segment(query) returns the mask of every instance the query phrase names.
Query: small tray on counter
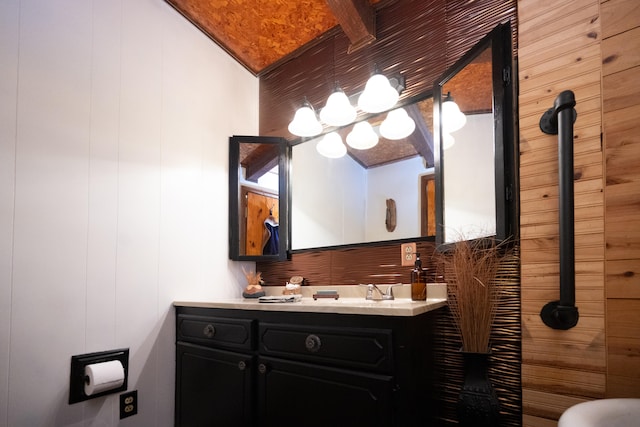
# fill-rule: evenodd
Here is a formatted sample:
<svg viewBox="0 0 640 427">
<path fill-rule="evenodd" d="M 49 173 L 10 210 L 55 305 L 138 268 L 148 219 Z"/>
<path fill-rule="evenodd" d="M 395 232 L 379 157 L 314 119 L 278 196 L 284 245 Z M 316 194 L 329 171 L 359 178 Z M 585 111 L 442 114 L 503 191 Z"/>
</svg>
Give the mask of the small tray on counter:
<svg viewBox="0 0 640 427">
<path fill-rule="evenodd" d="M 336 300 L 339 299 L 339 295 L 337 291 L 333 290 L 321 290 L 317 291 L 318 292 L 312 295 L 312 296 L 315 301 L 319 298 L 331 298 Z"/>
</svg>

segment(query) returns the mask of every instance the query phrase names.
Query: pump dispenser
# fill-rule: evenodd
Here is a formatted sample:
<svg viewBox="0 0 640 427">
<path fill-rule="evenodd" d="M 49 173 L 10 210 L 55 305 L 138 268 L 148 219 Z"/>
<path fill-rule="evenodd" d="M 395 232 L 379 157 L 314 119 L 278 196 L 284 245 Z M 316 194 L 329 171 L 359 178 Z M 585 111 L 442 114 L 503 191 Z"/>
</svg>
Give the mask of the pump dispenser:
<svg viewBox="0 0 640 427">
<path fill-rule="evenodd" d="M 422 267 L 422 263 L 420 259 L 420 254 L 416 252 L 416 258 L 414 268 L 411 273 L 411 299 L 415 301 L 422 301 L 426 300 L 426 277 L 424 271 Z"/>
</svg>

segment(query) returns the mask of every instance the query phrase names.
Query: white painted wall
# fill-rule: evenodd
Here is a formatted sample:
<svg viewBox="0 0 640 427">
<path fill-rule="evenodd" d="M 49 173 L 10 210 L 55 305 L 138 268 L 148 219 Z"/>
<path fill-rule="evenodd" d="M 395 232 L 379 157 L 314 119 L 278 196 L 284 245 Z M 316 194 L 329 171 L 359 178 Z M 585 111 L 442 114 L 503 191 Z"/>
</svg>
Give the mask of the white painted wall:
<svg viewBox="0 0 640 427">
<path fill-rule="evenodd" d="M 0 4 L 0 426 L 172 426 L 174 402 L 174 324 L 172 302 L 239 295 L 244 279 L 239 263 L 227 261 L 228 135 L 258 133 L 258 81 L 162 0 L 3 0 Z M 71 405 L 67 404 L 70 360 L 72 355 L 123 347 L 130 348 L 129 389 L 139 392 L 139 414 L 119 422 L 117 394 Z"/>
<path fill-rule="evenodd" d="M 420 176 L 428 172 L 433 172 L 433 168 L 425 169 L 423 157 L 417 156 L 409 159 L 378 167 L 369 169 L 367 173 L 368 178 L 367 191 L 367 228 L 366 241 L 381 241 L 394 239 L 413 238 L 421 234 L 420 212 L 421 204 Z M 386 199 L 393 199 L 396 203 L 396 229 L 392 232 L 386 231 Z"/>
<path fill-rule="evenodd" d="M 494 159 L 493 114 L 484 114 L 468 115 L 466 125 L 461 129 L 453 133 L 455 144 L 444 151 L 444 205 L 445 209 L 444 218 L 444 240 L 448 242 L 487 236 L 495 234 L 496 226 Z"/>
<path fill-rule="evenodd" d="M 366 171 L 349 156 L 336 159 L 330 159 L 322 156 L 317 152 L 315 140 L 292 147 L 295 166 L 291 172 L 292 198 L 292 249 L 340 245 L 364 241 L 366 222 Z"/>
<path fill-rule="evenodd" d="M 316 151 L 316 141 L 310 141 L 293 147 L 292 188 L 292 249 L 298 249 L 407 238 L 411 238 L 420 235 L 420 197 L 419 175 L 434 171 L 425 169 L 421 156 L 366 170 L 348 155 L 337 159 L 330 159 L 322 156 Z M 397 207 L 397 227 L 392 233 L 386 230 L 386 202 L 388 198 L 395 199 Z"/>
</svg>

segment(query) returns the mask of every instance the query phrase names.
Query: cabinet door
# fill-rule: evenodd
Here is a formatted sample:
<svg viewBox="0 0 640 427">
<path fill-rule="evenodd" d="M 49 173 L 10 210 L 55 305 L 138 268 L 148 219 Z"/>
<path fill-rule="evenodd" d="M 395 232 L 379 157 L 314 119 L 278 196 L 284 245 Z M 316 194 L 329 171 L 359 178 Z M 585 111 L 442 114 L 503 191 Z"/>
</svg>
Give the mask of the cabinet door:
<svg viewBox="0 0 640 427">
<path fill-rule="evenodd" d="M 342 369 L 331 368 L 273 358 L 262 357 L 258 359 L 258 392 L 260 425 L 270 427 L 291 427 L 364 426 L 392 426 L 392 407 L 393 377 Z"/>
<path fill-rule="evenodd" d="M 253 367 L 253 357 L 237 353 L 214 349 L 178 342 L 176 361 L 176 426 L 183 427 L 227 426 L 251 426 L 253 417 L 253 403 L 251 386 Z"/>
</svg>

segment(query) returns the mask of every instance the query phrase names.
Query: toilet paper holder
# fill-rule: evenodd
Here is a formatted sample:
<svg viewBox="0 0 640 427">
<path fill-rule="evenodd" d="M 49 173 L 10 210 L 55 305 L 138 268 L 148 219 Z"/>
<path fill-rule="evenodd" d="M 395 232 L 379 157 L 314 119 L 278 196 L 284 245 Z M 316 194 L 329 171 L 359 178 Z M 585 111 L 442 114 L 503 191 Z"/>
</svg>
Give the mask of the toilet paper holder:
<svg viewBox="0 0 640 427">
<path fill-rule="evenodd" d="M 70 386 L 69 399 L 69 404 L 71 404 L 122 391 L 126 391 L 127 387 L 128 373 L 128 365 L 129 349 L 126 348 L 71 356 Z M 86 381 L 85 366 L 111 361 L 118 360 L 124 369 L 124 381 L 121 386 L 98 393 L 90 395 L 85 394 L 85 385 Z"/>
</svg>

